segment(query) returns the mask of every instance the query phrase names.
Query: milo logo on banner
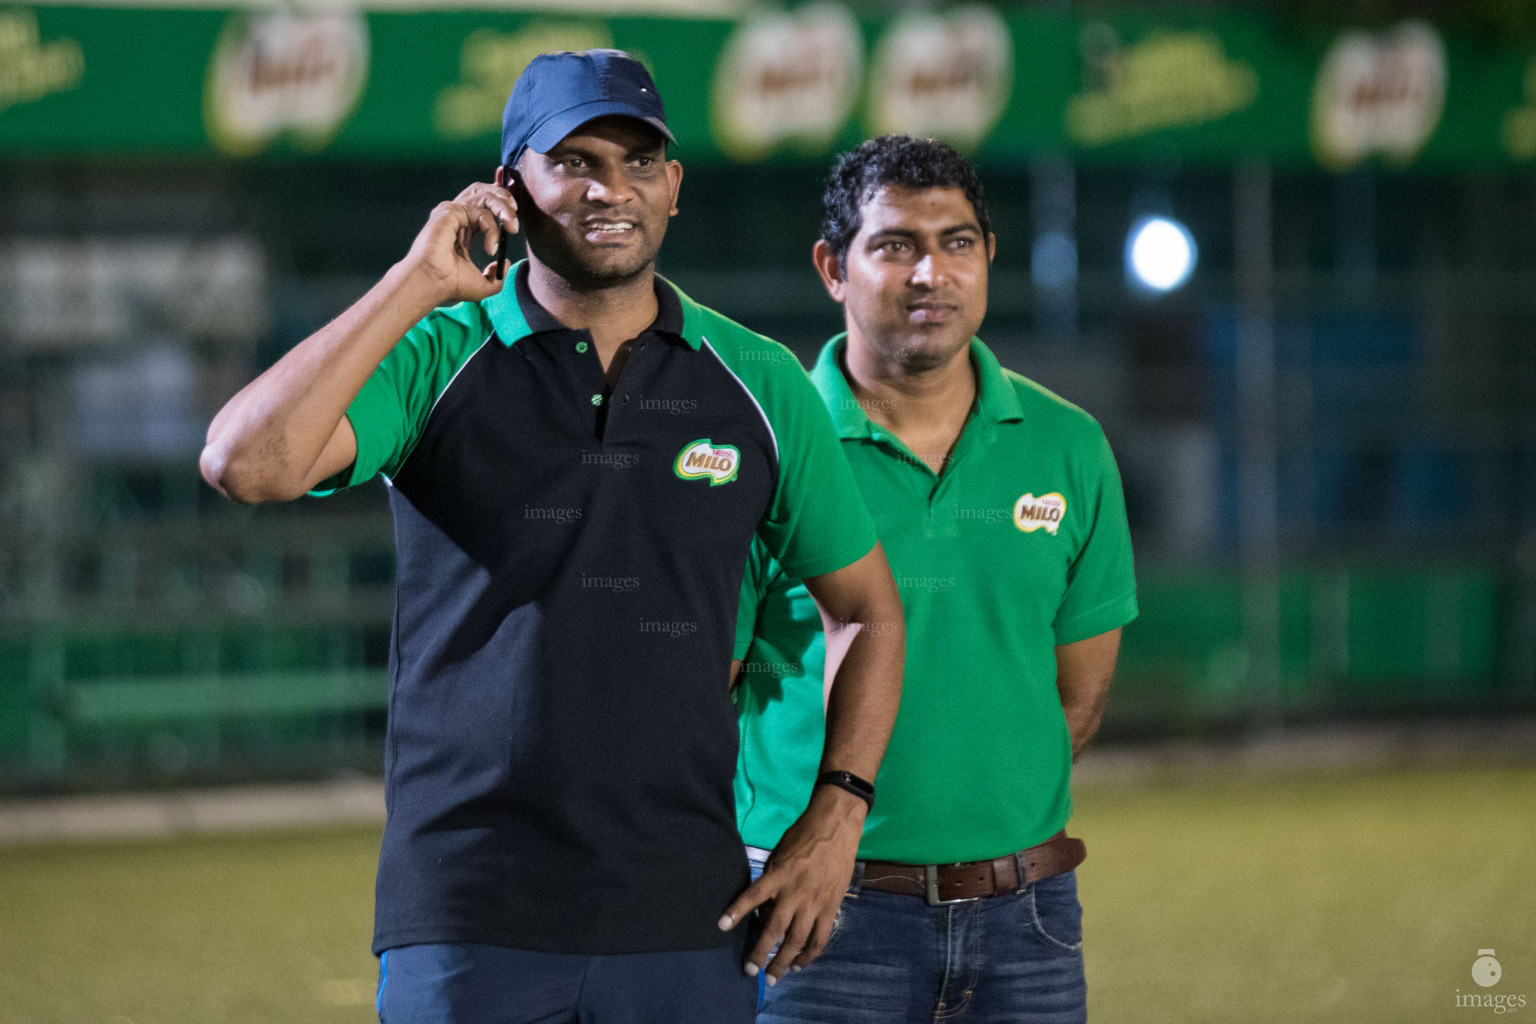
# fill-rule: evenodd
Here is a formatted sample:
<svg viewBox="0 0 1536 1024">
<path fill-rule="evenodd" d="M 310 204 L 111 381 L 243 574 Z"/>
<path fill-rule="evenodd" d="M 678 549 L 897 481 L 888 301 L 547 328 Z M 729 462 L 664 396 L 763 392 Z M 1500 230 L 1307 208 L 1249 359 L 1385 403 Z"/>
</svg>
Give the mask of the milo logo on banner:
<svg viewBox="0 0 1536 1024">
<path fill-rule="evenodd" d="M 740 454 L 736 447 L 728 445 L 715 446 L 708 438 L 689 443 L 681 450 L 674 463 L 674 474 L 682 479 L 709 479 L 711 486 L 725 484 L 735 479 L 739 470 Z"/>
<path fill-rule="evenodd" d="M 1506 111 L 1502 122 L 1501 140 L 1507 153 L 1516 160 L 1526 160 L 1536 155 L 1536 58 L 1528 58 L 1522 78 L 1523 90 L 1523 103 L 1519 106 Z"/>
<path fill-rule="evenodd" d="M 281 135 L 288 134 L 303 148 L 318 149 L 327 145 L 356 107 L 367 79 L 370 46 L 366 23 L 359 12 L 305 14 L 266 12 L 231 14 L 216 45 L 206 79 L 204 102 L 206 129 L 217 146 L 234 155 L 251 155 L 264 149 Z"/>
<path fill-rule="evenodd" d="M 1013 51 L 1010 33 L 1002 17 L 991 6 L 973 5 L 954 8 L 943 14 L 911 13 L 897 18 L 879 42 L 873 59 L 868 116 L 871 134 L 900 133 L 938 138 L 962 149 L 974 149 L 987 137 L 1005 109 L 1012 85 Z"/>
<path fill-rule="evenodd" d="M 1407 164 L 1418 154 L 1437 126 L 1445 105 L 1447 68 L 1443 42 L 1434 28 L 1421 21 L 1408 21 L 1384 33 L 1347 32 L 1338 39 L 1323 62 L 1314 87 L 1311 132 L 1314 150 L 1321 164 L 1335 170 L 1349 168 L 1376 152 L 1400 164 Z"/>
<path fill-rule="evenodd" d="M 42 41 L 36 14 L 31 10 L 20 9 L 0 12 L 0 110 L 41 99 L 47 96 L 76 89 L 83 77 L 85 65 L 81 44 L 77 40 L 67 38 Z"/>
<path fill-rule="evenodd" d="M 536 21 L 513 33 L 481 28 L 470 33 L 462 43 L 459 56 L 459 81 L 439 91 L 433 106 L 433 121 L 438 134 L 447 139 L 462 139 L 499 132 L 506 102 L 518 77 L 534 57 L 542 53 L 614 47 L 608 28 L 600 22 L 574 21 Z"/>
<path fill-rule="evenodd" d="M 785 142 L 817 154 L 831 145 L 849 116 L 857 98 L 862 70 L 862 39 L 853 15 L 841 3 L 813 3 L 793 13 L 769 12 L 756 14 L 739 25 L 727 42 L 716 63 L 711 96 L 711 112 L 716 140 L 725 154 L 742 161 L 762 158 Z"/>
<path fill-rule="evenodd" d="M 1252 106 L 1258 94 L 1258 75 L 1250 63 L 1228 57 L 1219 37 L 1214 32 L 1158 29 L 1132 45 L 1123 45 L 1115 27 L 1104 21 L 1085 23 L 1079 37 L 1084 89 L 1069 99 L 1065 112 L 1065 130 L 1072 140 L 1084 146 L 1099 146 L 1142 136 L 1163 129 L 1192 126 L 1215 121 Z"/>
</svg>

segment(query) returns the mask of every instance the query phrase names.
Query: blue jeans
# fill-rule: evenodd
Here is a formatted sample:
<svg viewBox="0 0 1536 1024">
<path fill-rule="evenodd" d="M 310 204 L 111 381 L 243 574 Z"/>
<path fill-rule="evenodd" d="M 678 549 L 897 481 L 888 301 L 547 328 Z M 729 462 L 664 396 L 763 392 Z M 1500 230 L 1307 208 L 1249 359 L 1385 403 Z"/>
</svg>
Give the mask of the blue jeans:
<svg viewBox="0 0 1536 1024">
<path fill-rule="evenodd" d="M 930 906 L 920 897 L 861 889 L 862 862 L 858 867 L 830 939 L 820 957 L 804 970 L 788 974 L 773 988 L 760 988 L 759 1024 L 1080 1024 L 1086 1020 L 1086 990 L 1082 952 L 1081 912 L 1074 871 L 1033 883 L 1019 893 L 945 906 Z M 762 874 L 763 858 L 751 855 L 753 879 Z"/>
<path fill-rule="evenodd" d="M 735 941 L 715 949 L 668 952 L 592 955 L 538 952 L 472 943 L 410 945 L 387 950 L 381 956 L 377 1008 L 382 1024 L 752 1024 L 757 982 L 743 974 L 745 929 L 739 929 Z"/>
</svg>

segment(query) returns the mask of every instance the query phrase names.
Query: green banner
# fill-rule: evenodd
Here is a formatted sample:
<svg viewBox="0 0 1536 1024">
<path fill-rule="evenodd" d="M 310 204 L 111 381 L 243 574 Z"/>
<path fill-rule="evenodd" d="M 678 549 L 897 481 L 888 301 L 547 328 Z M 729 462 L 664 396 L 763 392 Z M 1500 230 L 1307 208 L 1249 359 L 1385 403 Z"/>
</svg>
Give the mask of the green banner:
<svg viewBox="0 0 1536 1024">
<path fill-rule="evenodd" d="M 980 4 L 869 21 L 833 0 L 791 10 L 767 10 L 739 21 L 593 17 L 478 11 L 384 12 L 52 7 L 0 7 L 0 153 L 16 156 L 220 153 L 239 158 L 270 154 L 495 160 L 501 109 L 512 83 L 533 54 L 609 45 L 633 52 L 650 66 L 663 92 L 682 158 L 690 162 L 825 161 L 831 152 L 876 133 L 899 131 L 942 137 L 986 163 L 1015 162 L 1041 152 L 1071 153 L 1087 161 L 1183 160 L 1210 164 L 1260 156 L 1284 165 L 1345 169 L 1367 162 L 1442 169 L 1508 166 L 1536 159 L 1536 56 L 1448 37 L 1422 21 L 1322 38 L 1301 35 L 1262 15 L 1211 11 L 1155 15 L 1131 11 L 1101 17 L 997 10 Z"/>
</svg>

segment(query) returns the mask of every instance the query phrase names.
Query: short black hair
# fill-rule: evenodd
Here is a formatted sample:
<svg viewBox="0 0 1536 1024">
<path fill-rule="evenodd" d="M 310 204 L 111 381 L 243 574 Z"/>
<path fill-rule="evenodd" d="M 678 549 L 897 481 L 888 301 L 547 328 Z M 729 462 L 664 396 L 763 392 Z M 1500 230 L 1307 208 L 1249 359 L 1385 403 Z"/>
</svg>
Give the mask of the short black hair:
<svg viewBox="0 0 1536 1024">
<path fill-rule="evenodd" d="M 846 253 L 861 224 L 861 207 L 883 187 L 894 186 L 909 189 L 960 188 L 971 204 L 984 237 L 990 235 L 990 224 L 983 188 L 975 168 L 949 145 L 933 139 L 890 134 L 866 141 L 839 156 L 831 172 L 824 193 L 823 240 L 837 253 L 839 264 L 846 267 Z"/>
</svg>

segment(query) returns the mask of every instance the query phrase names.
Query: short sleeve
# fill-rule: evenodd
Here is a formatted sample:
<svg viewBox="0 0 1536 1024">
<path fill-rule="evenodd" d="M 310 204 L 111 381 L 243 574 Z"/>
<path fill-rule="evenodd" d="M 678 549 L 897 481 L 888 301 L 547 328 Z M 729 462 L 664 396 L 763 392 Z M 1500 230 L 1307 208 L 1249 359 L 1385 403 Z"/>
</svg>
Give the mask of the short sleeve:
<svg viewBox="0 0 1536 1024">
<path fill-rule="evenodd" d="M 796 362 L 783 373 L 782 386 L 776 389 L 778 401 L 768 411 L 776 435 L 780 465 L 778 485 L 758 528 L 758 534 L 789 576 L 804 580 L 846 567 L 871 552 L 877 540 L 876 529 L 823 401 L 805 371 Z"/>
<path fill-rule="evenodd" d="M 1071 643 L 1105 633 L 1130 623 L 1138 613 L 1131 543 L 1120 477 L 1108 441 L 1097 429 L 1097 448 L 1084 484 L 1084 492 L 1093 496 L 1088 506 L 1090 518 L 1081 546 L 1068 569 L 1067 587 L 1053 625 L 1057 645 Z"/>
<path fill-rule="evenodd" d="M 370 480 L 376 473 L 393 478 L 414 447 L 437 399 L 459 369 L 489 335 L 488 321 L 477 304 L 467 303 L 435 310 L 420 321 L 392 348 L 364 384 L 345 412 L 357 440 L 357 455 L 352 466 L 317 486 L 310 494 L 320 496 Z"/>
</svg>

